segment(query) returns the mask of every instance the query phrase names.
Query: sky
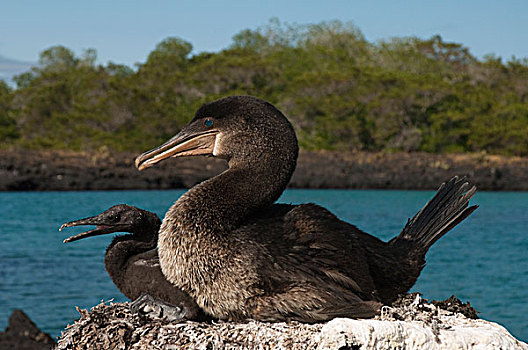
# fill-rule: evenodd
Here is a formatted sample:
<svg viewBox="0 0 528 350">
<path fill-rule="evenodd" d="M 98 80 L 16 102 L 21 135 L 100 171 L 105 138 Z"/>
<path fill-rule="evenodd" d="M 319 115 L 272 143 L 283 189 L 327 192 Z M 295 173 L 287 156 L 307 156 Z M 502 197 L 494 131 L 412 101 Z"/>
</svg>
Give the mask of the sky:
<svg viewBox="0 0 528 350">
<path fill-rule="evenodd" d="M 413 36 L 428 38 L 439 33 L 445 40 L 465 44 L 477 58 L 492 53 L 507 59 L 528 57 L 528 1 L 522 0 L 410 0 L 406 1 L 394 0 L 365 1 L 345 0 L 215 0 L 173 1 L 99 0 L 84 1 L 72 0 L 15 0 L 0 3 L 0 56 L 20 61 L 37 62 L 39 53 L 45 49 L 55 45 L 64 45 L 79 55 L 87 48 L 97 49 L 99 63 L 105 64 L 109 61 L 133 66 L 137 62 L 144 62 L 157 43 L 170 36 L 176 36 L 193 43 L 194 53 L 206 51 L 218 51 L 230 45 L 232 36 L 244 29 L 255 29 L 268 23 L 273 17 L 290 24 L 305 24 L 338 19 L 345 22 L 352 21 L 371 42 L 392 37 Z"/>
</svg>

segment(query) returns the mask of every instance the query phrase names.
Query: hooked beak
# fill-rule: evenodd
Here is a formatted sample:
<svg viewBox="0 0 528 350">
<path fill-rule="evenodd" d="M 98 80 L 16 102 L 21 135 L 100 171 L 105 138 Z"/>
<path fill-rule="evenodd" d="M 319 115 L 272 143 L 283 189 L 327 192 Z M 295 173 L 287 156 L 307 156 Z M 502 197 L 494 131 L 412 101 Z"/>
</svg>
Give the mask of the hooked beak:
<svg viewBox="0 0 528 350">
<path fill-rule="evenodd" d="M 116 232 L 120 231 L 119 226 L 115 226 L 105 225 L 98 223 L 97 216 L 87 218 L 69 222 L 62 225 L 59 229 L 59 231 L 66 227 L 80 226 L 83 225 L 95 225 L 98 227 L 92 230 L 86 231 L 76 235 L 66 238 L 62 243 L 67 243 L 93 236 L 102 235 Z"/>
<path fill-rule="evenodd" d="M 209 155 L 213 154 L 216 138 L 219 132 L 218 130 L 209 130 L 201 133 L 189 132 L 184 129 L 162 145 L 155 148 L 142 154 L 135 159 L 135 164 L 139 171 L 152 166 L 166 158 L 173 157 L 203 155 Z"/>
</svg>

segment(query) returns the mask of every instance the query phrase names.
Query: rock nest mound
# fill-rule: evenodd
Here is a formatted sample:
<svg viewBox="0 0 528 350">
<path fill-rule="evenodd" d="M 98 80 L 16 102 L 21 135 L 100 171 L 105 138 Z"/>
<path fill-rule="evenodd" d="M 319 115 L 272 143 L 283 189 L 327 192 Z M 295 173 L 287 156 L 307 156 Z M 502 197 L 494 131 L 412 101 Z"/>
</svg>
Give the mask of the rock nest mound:
<svg viewBox="0 0 528 350">
<path fill-rule="evenodd" d="M 465 304 L 453 296 L 445 301 L 430 303 L 415 292 L 402 298 L 389 307 L 385 306 L 379 316 L 374 319 L 362 320 L 338 318 L 326 323 L 318 324 L 304 324 L 296 322 L 284 323 L 266 323 L 254 321 L 239 323 L 217 321 L 209 323 L 186 322 L 174 323 L 160 319 L 152 319 L 145 316 L 130 313 L 128 303 L 101 303 L 90 310 L 79 310 L 81 317 L 72 325 L 68 326 L 59 339 L 57 349 L 326 349 L 489 349 L 528 349 L 528 345 L 516 339 L 503 327 L 495 323 L 479 319 L 476 312 L 469 303 Z"/>
</svg>

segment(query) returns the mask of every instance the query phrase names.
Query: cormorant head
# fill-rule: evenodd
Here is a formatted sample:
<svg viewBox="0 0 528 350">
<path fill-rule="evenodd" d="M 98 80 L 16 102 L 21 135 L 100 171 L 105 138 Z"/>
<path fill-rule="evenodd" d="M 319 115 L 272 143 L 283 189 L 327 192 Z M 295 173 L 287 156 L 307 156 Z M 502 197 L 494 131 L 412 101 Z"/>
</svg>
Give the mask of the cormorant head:
<svg viewBox="0 0 528 350">
<path fill-rule="evenodd" d="M 295 166 L 298 150 L 297 140 L 292 126 L 282 113 L 271 104 L 261 99 L 250 96 L 229 96 L 204 105 L 197 111 L 193 119 L 176 135 L 164 144 L 137 157 L 135 162 L 138 169 L 143 170 L 169 157 L 175 157 L 197 155 L 210 155 L 229 160 L 230 167 L 242 164 L 252 164 L 265 163 L 280 167 L 281 162 L 291 163 Z"/>
<path fill-rule="evenodd" d="M 127 232 L 139 235 L 149 235 L 143 239 L 149 239 L 153 236 L 157 235 L 161 222 L 157 215 L 151 212 L 140 209 L 136 207 L 124 204 L 120 204 L 111 207 L 105 211 L 98 215 L 66 223 L 59 228 L 59 231 L 66 227 L 86 225 L 96 225 L 97 228 L 72 236 L 64 240 L 64 244 L 70 242 L 89 237 L 117 232 Z"/>
</svg>

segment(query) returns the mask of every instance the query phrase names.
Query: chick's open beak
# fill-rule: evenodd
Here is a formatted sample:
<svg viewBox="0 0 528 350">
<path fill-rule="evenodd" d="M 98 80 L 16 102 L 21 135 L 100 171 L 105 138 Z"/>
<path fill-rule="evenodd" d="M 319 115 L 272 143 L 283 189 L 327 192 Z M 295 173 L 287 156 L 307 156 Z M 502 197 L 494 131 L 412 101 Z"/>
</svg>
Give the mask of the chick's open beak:
<svg viewBox="0 0 528 350">
<path fill-rule="evenodd" d="M 107 234 L 117 232 L 119 231 L 119 227 L 115 226 L 106 225 L 99 223 L 96 216 L 92 217 L 73 221 L 63 224 L 59 229 L 59 231 L 67 227 L 79 226 L 84 225 L 96 225 L 97 227 L 95 229 L 83 232 L 73 236 L 66 238 L 62 243 L 67 243 L 78 240 L 94 236 Z"/>
</svg>

